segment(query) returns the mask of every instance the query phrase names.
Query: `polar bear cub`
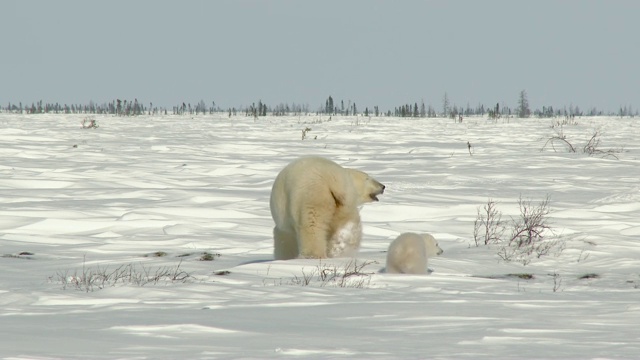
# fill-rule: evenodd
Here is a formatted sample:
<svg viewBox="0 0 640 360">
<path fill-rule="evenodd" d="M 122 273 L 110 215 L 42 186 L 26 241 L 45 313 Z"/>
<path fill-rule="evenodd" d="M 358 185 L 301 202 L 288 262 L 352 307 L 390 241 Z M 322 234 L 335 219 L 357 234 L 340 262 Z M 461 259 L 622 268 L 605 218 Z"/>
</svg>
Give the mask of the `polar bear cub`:
<svg viewBox="0 0 640 360">
<path fill-rule="evenodd" d="M 424 274 L 428 273 L 428 258 L 440 255 L 444 252 L 439 246 L 435 238 L 431 235 L 426 233 L 420 234 L 408 232 L 400 234 L 390 245 L 387 252 L 386 271 L 388 273 L 419 274 Z"/>
<path fill-rule="evenodd" d="M 384 192 L 385 186 L 364 172 L 343 167 L 330 160 L 320 157 L 313 156 L 300 158 L 290 163 L 277 175 L 272 188 L 270 200 L 270 211 L 275 224 L 273 232 L 274 238 L 274 256 L 277 261 L 295 258 L 321 258 L 347 256 L 352 256 L 359 248 L 362 235 L 362 227 L 359 212 L 359 205 L 379 200 L 377 196 Z"/>
</svg>

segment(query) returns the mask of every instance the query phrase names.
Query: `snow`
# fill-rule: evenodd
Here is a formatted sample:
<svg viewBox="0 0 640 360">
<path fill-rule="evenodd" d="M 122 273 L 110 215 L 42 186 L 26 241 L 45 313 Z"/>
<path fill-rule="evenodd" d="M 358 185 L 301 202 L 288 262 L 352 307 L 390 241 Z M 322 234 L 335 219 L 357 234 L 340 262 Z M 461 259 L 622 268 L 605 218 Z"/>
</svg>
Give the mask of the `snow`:
<svg viewBox="0 0 640 360">
<path fill-rule="evenodd" d="M 113 117 L 96 115 L 98 129 L 82 129 L 79 115 L 29 115 L 1 113 L 0 126 L 0 359 L 89 359 L 348 358 L 368 359 L 419 358 L 445 359 L 548 358 L 612 359 L 640 357 L 640 173 L 639 118 L 579 118 L 561 129 L 579 151 L 571 154 L 561 146 L 543 146 L 555 134 L 551 119 L 509 119 L 465 118 L 461 124 L 449 119 L 419 119 L 309 116 L 252 118 L 221 115 Z M 364 240 L 357 258 L 274 260 L 268 201 L 272 182 L 281 168 L 300 155 L 325 156 L 343 165 L 366 171 L 388 187 L 378 202 L 362 206 Z M 518 198 L 540 201 L 550 197 L 550 222 L 565 250 L 523 263 L 501 261 L 496 247 L 475 246 L 472 232 L 478 209 L 493 198 L 506 219 L 518 215 Z M 431 232 L 445 252 L 429 261 L 431 276 L 383 274 L 386 247 L 399 233 L 408 231 Z M 184 280 L 138 283 L 121 272 L 121 281 L 88 288 L 81 285 L 89 273 L 113 273 L 128 268 L 139 274 L 178 273 L 190 275 Z M 329 273 L 355 265 L 365 274 L 347 279 L 346 286 L 316 278 L 320 270 Z M 601 150 L 619 149 L 615 157 L 582 154 L 580 150 L 596 129 L 601 132 Z M 305 127 L 311 128 L 305 140 L 300 137 Z M 212 255 L 212 261 L 201 261 L 205 253 Z M 533 274 L 530 280 L 516 274 Z"/>
</svg>

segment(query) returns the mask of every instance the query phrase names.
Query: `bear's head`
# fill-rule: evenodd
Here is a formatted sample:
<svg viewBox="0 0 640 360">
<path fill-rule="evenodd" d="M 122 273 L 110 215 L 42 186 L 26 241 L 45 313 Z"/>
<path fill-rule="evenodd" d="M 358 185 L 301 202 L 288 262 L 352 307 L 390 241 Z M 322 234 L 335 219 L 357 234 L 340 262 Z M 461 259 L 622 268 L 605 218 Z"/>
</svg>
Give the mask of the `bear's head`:
<svg viewBox="0 0 640 360">
<path fill-rule="evenodd" d="M 426 256 L 429 257 L 437 256 L 442 254 L 444 250 L 440 248 L 438 243 L 437 241 L 432 235 L 424 233 L 425 234 L 421 234 L 425 242 Z"/>
<path fill-rule="evenodd" d="M 352 179 L 354 184 L 358 191 L 359 199 L 359 203 L 362 204 L 370 202 L 378 201 L 378 195 L 384 194 L 385 186 L 367 174 L 361 171 L 353 169 L 347 169 Z"/>
</svg>

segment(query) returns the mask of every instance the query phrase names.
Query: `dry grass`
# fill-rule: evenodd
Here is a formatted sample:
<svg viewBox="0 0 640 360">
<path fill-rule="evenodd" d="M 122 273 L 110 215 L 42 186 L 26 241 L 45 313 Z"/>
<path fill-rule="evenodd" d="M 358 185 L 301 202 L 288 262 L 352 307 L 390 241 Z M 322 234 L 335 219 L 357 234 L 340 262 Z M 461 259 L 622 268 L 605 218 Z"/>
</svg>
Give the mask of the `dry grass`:
<svg viewBox="0 0 640 360">
<path fill-rule="evenodd" d="M 371 277 L 375 272 L 364 271 L 366 267 L 377 262 L 367 260 L 360 262 L 356 259 L 352 259 L 341 266 L 333 264 L 320 263 L 315 267 L 310 270 L 303 267 L 300 275 L 295 275 L 289 279 L 265 280 L 263 285 L 284 285 L 307 286 L 330 287 L 353 288 L 367 288 L 371 282 Z"/>
<path fill-rule="evenodd" d="M 89 268 L 83 263 L 82 270 L 68 271 L 60 271 L 54 276 L 50 277 L 50 281 L 56 283 L 61 283 L 63 290 L 72 289 L 88 292 L 91 292 L 109 287 L 113 287 L 121 285 L 132 285 L 137 286 L 156 285 L 162 283 L 184 283 L 194 279 L 190 274 L 181 269 L 182 260 L 175 267 L 163 266 L 155 268 L 146 267 L 142 264 L 137 265 L 133 264 L 121 265 L 115 268 L 111 269 L 107 266 L 103 267 L 98 266 Z"/>
</svg>

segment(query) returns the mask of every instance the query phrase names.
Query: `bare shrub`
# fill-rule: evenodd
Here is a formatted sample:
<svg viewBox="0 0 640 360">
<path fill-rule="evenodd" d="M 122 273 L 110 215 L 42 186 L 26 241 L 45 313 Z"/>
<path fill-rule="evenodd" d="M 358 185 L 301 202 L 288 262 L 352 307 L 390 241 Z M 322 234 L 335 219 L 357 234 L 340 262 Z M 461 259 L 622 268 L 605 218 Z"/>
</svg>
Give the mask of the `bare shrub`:
<svg viewBox="0 0 640 360">
<path fill-rule="evenodd" d="M 590 157 L 595 155 L 605 157 L 612 157 L 618 160 L 617 153 L 621 153 L 624 149 L 611 149 L 603 150 L 599 148 L 600 144 L 600 140 L 601 134 L 599 130 L 595 130 L 593 134 L 587 143 L 583 148 L 583 153 L 588 154 Z"/>
<path fill-rule="evenodd" d="M 87 129 L 91 128 L 94 129 L 99 127 L 96 120 L 92 118 L 87 117 L 85 118 L 84 118 L 81 124 L 83 129 Z"/>
<path fill-rule="evenodd" d="M 200 257 L 199 260 L 202 261 L 212 261 L 216 259 L 217 258 L 221 257 L 221 254 L 217 253 L 215 253 L 203 252 Z"/>
<path fill-rule="evenodd" d="M 556 133 L 556 135 L 549 138 L 545 143 L 541 151 L 543 151 L 549 144 L 553 148 L 554 152 L 558 152 L 555 147 L 555 144 L 559 142 L 567 148 L 569 152 L 573 153 L 577 152 L 576 151 L 575 147 L 566 139 L 566 135 L 564 134 L 563 127 L 559 126 L 560 127 L 552 127 Z"/>
<path fill-rule="evenodd" d="M 496 207 L 495 203 L 491 198 L 481 211 L 478 207 L 478 215 L 474 224 L 474 240 L 477 247 L 481 244 L 488 245 L 495 245 L 499 248 L 497 254 L 503 261 L 516 261 L 526 265 L 530 263 L 532 259 L 555 253 L 559 253 L 564 250 L 565 242 L 556 237 L 548 221 L 550 199 L 548 195 L 543 201 L 536 205 L 529 200 L 525 200 L 520 197 L 518 201 L 519 211 L 519 216 L 511 218 L 510 222 L 504 223 L 501 219 L 502 214 Z M 508 237 L 503 236 L 508 229 Z"/>
<path fill-rule="evenodd" d="M 623 152 L 623 148 L 611 149 L 604 150 L 600 149 L 600 139 L 602 134 L 599 130 L 595 130 L 587 142 L 581 149 L 583 153 L 592 156 L 612 157 L 618 159 L 617 154 Z M 561 143 L 567 148 L 569 152 L 576 153 L 577 149 L 564 135 L 562 127 L 558 128 L 554 128 L 556 135 L 551 137 L 546 141 L 541 150 L 542 152 L 549 144 L 556 153 L 555 143 Z"/>
<path fill-rule="evenodd" d="M 554 273 L 549 276 L 551 276 L 553 277 L 553 281 L 554 283 L 553 288 L 553 292 L 558 292 L 560 289 L 562 284 L 562 280 L 561 275 L 554 271 Z"/>
<path fill-rule="evenodd" d="M 477 217 L 474 223 L 474 237 L 475 245 L 478 246 L 481 244 L 487 245 L 499 242 L 505 230 L 502 220 L 502 213 L 496 209 L 496 202 L 491 199 L 490 198 L 481 211 L 480 207 L 477 208 Z"/>
<path fill-rule="evenodd" d="M 518 200 L 520 218 L 512 218 L 512 231 L 509 242 L 510 245 L 514 243 L 519 247 L 526 246 L 538 241 L 543 238 L 545 233 L 551 229 L 548 223 L 547 216 L 550 212 L 549 205 L 550 200 L 548 196 L 535 207 L 530 200 L 524 200 L 521 196 Z"/>
<path fill-rule="evenodd" d="M 308 127 L 304 127 L 306 128 L 302 130 L 302 140 L 305 140 L 307 136 L 307 133 L 312 130 L 312 129 Z"/>
</svg>

